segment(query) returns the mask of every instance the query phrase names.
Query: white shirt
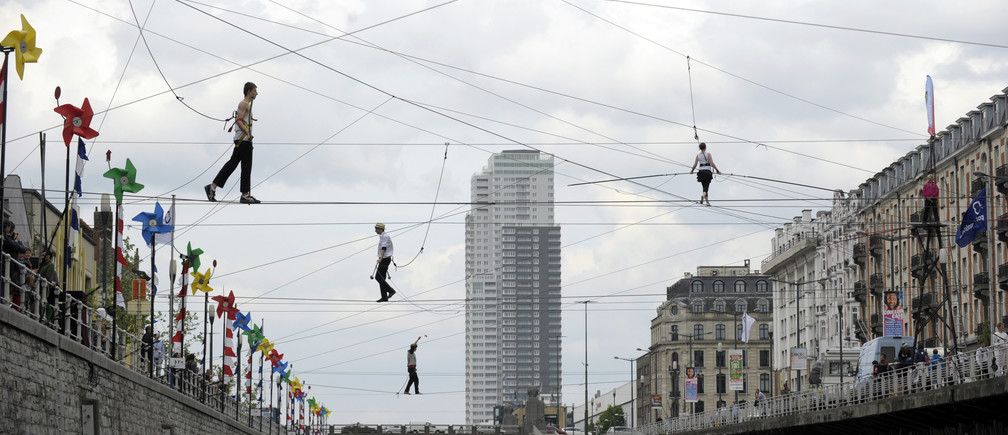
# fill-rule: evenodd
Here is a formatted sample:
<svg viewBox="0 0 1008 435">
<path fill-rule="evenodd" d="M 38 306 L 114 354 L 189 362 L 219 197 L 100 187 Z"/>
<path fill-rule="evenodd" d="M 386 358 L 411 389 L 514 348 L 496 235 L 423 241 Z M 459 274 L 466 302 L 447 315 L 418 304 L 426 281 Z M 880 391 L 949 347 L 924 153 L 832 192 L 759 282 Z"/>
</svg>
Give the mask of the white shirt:
<svg viewBox="0 0 1008 435">
<path fill-rule="evenodd" d="M 697 169 L 701 170 L 711 171 L 711 166 L 706 152 L 700 152 L 697 156 L 699 168 Z"/>
<path fill-rule="evenodd" d="M 1008 333 L 998 331 L 993 334 L 993 345 L 1003 345 L 1008 344 Z"/>
<path fill-rule="evenodd" d="M 378 257 L 383 258 L 393 257 L 393 244 L 391 239 L 389 235 L 383 231 L 379 236 L 379 242 L 377 252 Z M 384 256 L 382 256 L 382 249 L 385 248 Z"/>
</svg>

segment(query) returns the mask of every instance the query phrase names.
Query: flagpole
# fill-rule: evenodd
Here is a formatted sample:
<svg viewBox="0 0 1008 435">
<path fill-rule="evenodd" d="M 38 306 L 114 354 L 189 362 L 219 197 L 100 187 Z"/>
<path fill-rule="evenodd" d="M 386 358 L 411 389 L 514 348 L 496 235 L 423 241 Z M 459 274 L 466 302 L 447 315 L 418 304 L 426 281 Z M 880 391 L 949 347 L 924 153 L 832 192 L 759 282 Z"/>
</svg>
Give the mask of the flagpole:
<svg viewBox="0 0 1008 435">
<path fill-rule="evenodd" d="M 48 240 L 47 229 L 47 220 L 45 180 L 45 151 L 46 141 L 44 132 L 39 133 L 40 140 L 39 144 L 40 150 L 41 197 L 41 203 L 40 207 L 41 217 L 41 223 L 40 240 L 43 241 Z M 1 115 L 5 121 L 6 119 L 6 114 Z M 4 103 L 4 112 L 6 109 L 6 103 Z M 6 96 L 4 96 L 4 101 L 6 101 Z M 47 249 L 47 247 L 41 249 Z"/>
<path fill-rule="evenodd" d="M 9 54 L 13 51 L 14 47 L 9 47 L 3 46 L 4 60 L 2 68 L 2 77 L 0 77 L 3 85 L 2 96 L 0 100 L 0 181 L 3 181 L 4 186 L 0 186 L 0 207 L 2 207 L 4 196 L 4 190 L 6 177 L 5 168 L 6 146 L 6 126 L 8 122 L 7 115 L 7 106 L 8 69 Z M 43 201 L 43 213 L 44 211 L 44 199 Z M 2 216 L 2 210 L 0 210 L 0 216 Z"/>
<path fill-rule="evenodd" d="M 118 272 L 115 278 L 114 301 L 112 305 L 113 309 L 112 334 L 111 359 L 116 362 L 116 351 L 118 347 L 117 325 L 118 311 L 119 307 L 118 303 L 121 292 L 121 277 Z M 115 261 L 117 272 L 121 267 L 121 263 L 119 263 L 119 258 L 120 252 L 119 248 L 120 244 L 120 238 L 119 223 L 121 218 L 120 213 L 121 207 L 121 202 L 117 202 L 115 217 L 115 229 L 116 257 Z M 43 211 L 43 216 L 46 214 Z"/>
<path fill-rule="evenodd" d="M 260 370 L 259 368 L 260 379 L 258 385 L 260 387 L 259 398 L 257 401 L 259 405 L 260 413 L 259 426 L 258 430 L 261 431 L 262 427 L 261 410 L 261 405 L 262 403 L 261 398 L 263 393 L 262 389 L 263 371 L 264 356 L 262 351 L 260 349 Z M 261 319 L 261 330 L 265 329 L 264 328 L 264 319 Z M 252 368 L 250 363 L 250 370 Z M 251 377 L 250 379 L 250 386 L 251 384 Z M 271 376 L 272 378 L 272 371 Z"/>
<path fill-rule="evenodd" d="M 236 355 L 236 368 L 235 372 L 236 386 L 235 393 L 236 401 L 236 412 L 235 416 L 236 420 L 239 420 L 240 408 L 240 398 L 241 376 L 237 374 L 241 372 L 241 368 L 240 364 L 241 358 L 240 358 L 242 347 L 242 340 L 238 339 Z"/>
<path fill-rule="evenodd" d="M 169 314 L 167 317 L 169 330 L 167 335 L 169 342 L 169 356 L 174 357 L 174 320 L 175 316 L 174 311 L 174 305 L 175 299 L 174 286 L 177 269 L 177 264 L 174 258 L 174 252 L 169 249 L 169 271 L 170 285 L 168 294 L 169 296 Z M 172 198 L 171 217 L 173 228 L 171 234 L 170 246 L 174 248 L 174 216 L 175 196 L 173 193 Z"/>
</svg>

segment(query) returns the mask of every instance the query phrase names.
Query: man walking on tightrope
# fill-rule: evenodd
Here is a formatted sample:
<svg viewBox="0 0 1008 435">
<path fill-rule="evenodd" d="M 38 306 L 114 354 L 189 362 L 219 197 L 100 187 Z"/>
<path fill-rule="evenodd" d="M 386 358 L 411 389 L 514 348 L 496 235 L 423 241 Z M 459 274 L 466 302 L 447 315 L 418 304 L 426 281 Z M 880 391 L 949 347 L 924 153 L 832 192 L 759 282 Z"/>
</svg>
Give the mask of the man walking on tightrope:
<svg viewBox="0 0 1008 435">
<path fill-rule="evenodd" d="M 419 381 L 416 369 L 416 365 L 417 365 L 415 352 L 418 346 L 418 343 L 421 337 L 418 337 L 416 341 L 410 345 L 407 357 L 409 380 L 405 388 L 404 394 L 410 395 L 410 387 L 413 386 L 415 394 L 419 395 Z"/>
<path fill-rule="evenodd" d="M 215 195 L 217 187 L 224 185 L 229 177 L 240 163 L 241 167 L 240 179 L 241 203 L 250 204 L 257 204 L 261 202 L 250 194 L 250 179 L 253 151 L 251 126 L 254 120 L 251 111 L 252 103 L 257 95 L 257 89 L 255 83 L 247 82 L 243 87 L 244 98 L 239 104 L 236 112 L 235 131 L 234 141 L 235 145 L 231 158 L 224 165 L 211 184 L 205 186 L 205 192 L 209 201 L 216 201 Z"/>
<path fill-rule="evenodd" d="M 375 279 L 379 284 L 381 298 L 375 302 L 387 302 L 396 292 L 387 282 L 388 267 L 391 263 L 393 254 L 393 244 L 389 235 L 385 234 L 385 224 L 378 222 L 375 226 L 375 231 L 379 236 L 377 267 L 375 275 Z"/>
</svg>

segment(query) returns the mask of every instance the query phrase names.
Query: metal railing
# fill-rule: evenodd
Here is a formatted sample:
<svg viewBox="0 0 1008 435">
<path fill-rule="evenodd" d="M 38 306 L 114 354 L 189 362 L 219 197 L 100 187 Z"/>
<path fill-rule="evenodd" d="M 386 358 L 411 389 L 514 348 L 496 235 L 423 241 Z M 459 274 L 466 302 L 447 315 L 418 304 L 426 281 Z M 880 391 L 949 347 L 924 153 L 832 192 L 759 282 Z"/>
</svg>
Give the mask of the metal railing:
<svg viewBox="0 0 1008 435">
<path fill-rule="evenodd" d="M 12 259 L 8 254 L 0 253 L 0 304 L 27 318 L 37 322 L 111 360 L 113 345 L 115 349 L 115 362 L 146 377 L 151 369 L 140 337 L 117 326 L 113 332 L 111 317 L 105 314 L 103 309 L 93 308 L 87 305 L 83 292 L 67 292 L 64 303 L 63 290 L 57 285 L 40 276 L 26 264 Z M 167 368 L 165 358 L 156 358 L 152 379 L 204 404 L 210 413 L 215 411 L 265 433 L 289 433 L 299 421 L 287 422 L 281 414 L 279 422 L 263 416 L 258 406 L 246 400 L 238 403 L 233 394 L 222 389 L 220 382 L 213 382 L 207 377 L 191 370 Z"/>
<path fill-rule="evenodd" d="M 838 408 L 847 405 L 864 403 L 972 382 L 993 377 L 1005 377 L 1008 360 L 1008 346 L 998 345 L 950 355 L 934 361 L 890 365 L 900 367 L 882 374 L 856 378 L 850 382 L 820 386 L 807 390 L 769 398 L 761 403 L 743 403 L 738 405 L 675 418 L 634 428 L 632 432 L 636 435 L 654 435 L 711 428 L 750 421 L 754 419 L 777 418 L 809 412 Z"/>
</svg>

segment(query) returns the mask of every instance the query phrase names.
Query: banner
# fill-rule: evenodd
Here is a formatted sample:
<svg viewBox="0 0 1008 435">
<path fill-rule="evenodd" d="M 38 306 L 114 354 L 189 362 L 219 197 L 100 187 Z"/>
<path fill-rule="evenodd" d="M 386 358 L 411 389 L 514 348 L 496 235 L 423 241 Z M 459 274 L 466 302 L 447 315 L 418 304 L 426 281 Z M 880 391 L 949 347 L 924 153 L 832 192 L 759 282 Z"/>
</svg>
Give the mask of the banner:
<svg viewBox="0 0 1008 435">
<path fill-rule="evenodd" d="M 744 387 L 743 370 L 743 350 L 728 350 L 729 366 L 729 372 L 728 389 L 731 391 L 743 391 Z"/>
<path fill-rule="evenodd" d="M 695 367 L 686 367 L 685 388 L 685 403 L 694 403 L 698 401 L 698 381 Z"/>
<path fill-rule="evenodd" d="M 956 244 L 960 247 L 964 247 L 973 242 L 977 233 L 983 232 L 987 230 L 986 211 L 986 188 L 982 188 L 971 202 L 968 208 L 963 214 L 962 221 L 955 238 Z"/>
<path fill-rule="evenodd" d="M 807 370 L 808 366 L 807 359 L 807 348 L 790 348 L 791 370 Z"/>
<path fill-rule="evenodd" d="M 928 125 L 927 131 L 933 139 L 936 133 L 934 118 L 934 97 L 933 84 L 930 75 L 927 74 L 925 88 L 925 103 L 927 115 Z"/>
<path fill-rule="evenodd" d="M 904 336 L 904 328 L 903 291 L 886 291 L 883 312 L 883 320 L 884 336 Z"/>
<path fill-rule="evenodd" d="M 651 408 L 654 409 L 662 409 L 662 399 L 661 395 L 652 395 L 651 398 Z"/>
</svg>

